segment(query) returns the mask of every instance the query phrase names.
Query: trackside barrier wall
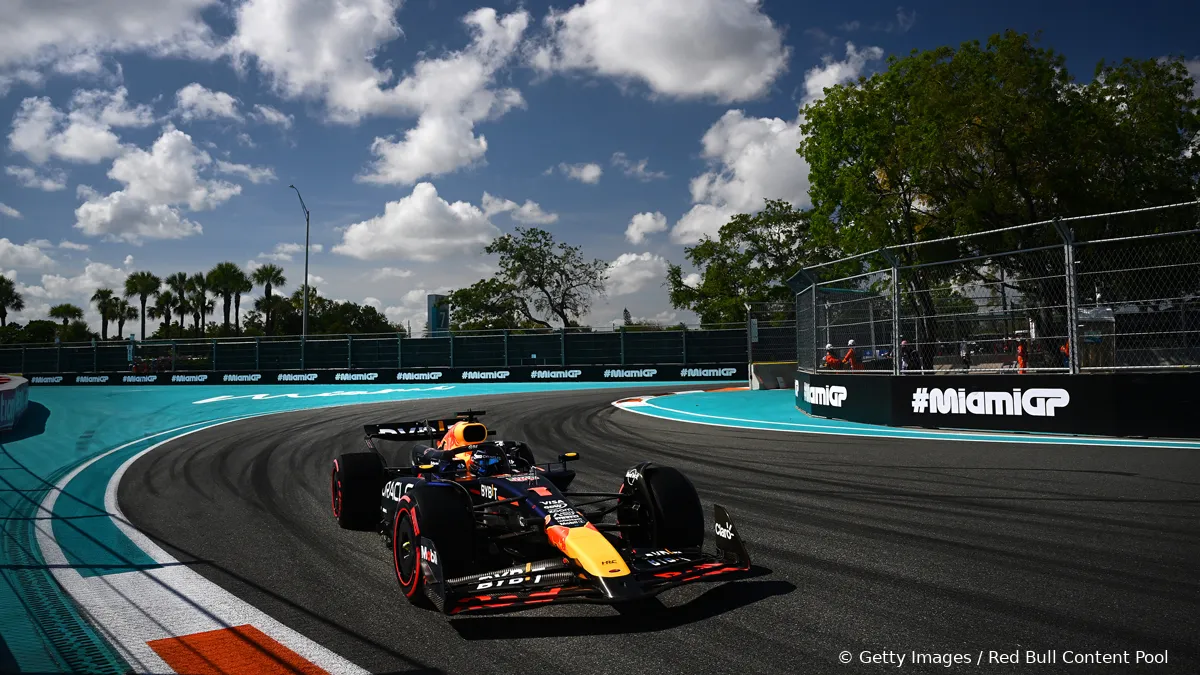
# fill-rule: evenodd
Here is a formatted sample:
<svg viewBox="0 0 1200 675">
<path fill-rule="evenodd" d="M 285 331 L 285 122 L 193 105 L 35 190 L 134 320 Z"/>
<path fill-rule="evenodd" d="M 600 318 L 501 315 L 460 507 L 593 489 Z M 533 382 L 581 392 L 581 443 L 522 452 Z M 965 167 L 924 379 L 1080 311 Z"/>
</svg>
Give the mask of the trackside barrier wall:
<svg viewBox="0 0 1200 675">
<path fill-rule="evenodd" d="M 970 376 L 942 375 L 830 375 L 796 372 L 796 407 L 810 415 L 889 426 L 1116 436 L 1200 438 L 1200 425 L 1195 418 L 1200 406 L 1200 376 L 1188 373 L 1121 373 L 1080 376 L 1045 374 Z"/>
<path fill-rule="evenodd" d="M 561 367 L 516 366 L 505 368 L 350 369 L 342 370 L 281 371 L 265 370 L 229 372 L 221 371 L 133 374 L 125 372 L 57 373 L 28 374 L 28 379 L 34 386 L 75 385 L 143 385 L 310 384 L 422 384 L 426 385 L 501 382 L 627 382 L 740 380 L 744 382 L 748 378 L 747 363 L 737 363 L 692 365 L 661 365 L 650 367 L 593 366 Z"/>
<path fill-rule="evenodd" d="M 15 427 L 28 405 L 28 398 L 29 384 L 26 379 L 19 377 L 0 376 L 0 431 L 9 430 Z"/>
</svg>

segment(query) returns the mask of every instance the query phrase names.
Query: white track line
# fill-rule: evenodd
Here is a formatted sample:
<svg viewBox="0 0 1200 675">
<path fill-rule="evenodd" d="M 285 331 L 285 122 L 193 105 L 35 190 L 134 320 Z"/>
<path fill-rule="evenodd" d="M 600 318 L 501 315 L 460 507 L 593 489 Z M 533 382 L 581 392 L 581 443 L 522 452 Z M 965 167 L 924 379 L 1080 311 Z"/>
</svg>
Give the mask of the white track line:
<svg viewBox="0 0 1200 675">
<path fill-rule="evenodd" d="M 50 515 L 58 495 L 73 478 L 93 463 L 113 453 L 143 441 L 192 427 L 198 427 L 159 442 L 127 459 L 110 479 L 105 490 L 105 508 L 116 527 L 151 558 L 166 567 L 85 577 L 69 566 L 51 568 L 55 577 L 131 666 L 140 672 L 173 672 L 148 644 L 152 640 L 190 635 L 201 632 L 249 624 L 329 673 L 364 673 L 368 672 L 283 624 L 184 565 L 131 525 L 120 510 L 117 500 L 119 482 L 130 466 L 139 458 L 167 443 L 197 432 L 249 418 L 294 411 L 278 411 L 241 416 L 214 423 L 196 423 L 145 437 L 110 450 L 85 463 L 64 477 L 42 503 L 41 508 Z M 37 540 L 46 562 L 52 565 L 70 565 L 54 538 L 51 519 L 38 521 Z"/>
</svg>

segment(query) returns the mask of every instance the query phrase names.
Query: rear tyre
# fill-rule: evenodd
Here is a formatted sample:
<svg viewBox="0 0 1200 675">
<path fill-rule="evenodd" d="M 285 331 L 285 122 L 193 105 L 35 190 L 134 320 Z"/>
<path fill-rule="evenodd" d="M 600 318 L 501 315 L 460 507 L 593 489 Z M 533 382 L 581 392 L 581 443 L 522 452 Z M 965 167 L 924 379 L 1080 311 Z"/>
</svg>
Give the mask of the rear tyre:
<svg viewBox="0 0 1200 675">
<path fill-rule="evenodd" d="M 424 580 L 420 564 L 420 538 L 426 538 L 432 541 L 436 549 L 444 578 L 448 579 L 469 574 L 473 570 L 476 553 L 475 520 L 468 496 L 455 485 L 446 483 L 417 485 L 402 497 L 393 523 L 392 546 L 395 575 L 402 591 L 413 604 L 424 607 L 431 606 L 423 590 Z"/>
<path fill-rule="evenodd" d="M 637 526 L 625 531 L 624 538 L 634 547 L 646 547 L 672 549 L 697 548 L 703 545 L 705 524 L 702 506 L 698 494 L 690 480 L 678 470 L 668 467 L 648 466 L 641 471 L 641 476 L 632 486 L 622 482 L 621 493 L 631 495 L 622 499 L 617 512 L 617 524 Z"/>
<path fill-rule="evenodd" d="M 378 531 L 381 517 L 381 491 L 386 482 L 386 470 L 381 458 L 374 452 L 342 454 L 334 460 L 331 475 L 331 499 L 333 516 L 342 529 Z"/>
</svg>

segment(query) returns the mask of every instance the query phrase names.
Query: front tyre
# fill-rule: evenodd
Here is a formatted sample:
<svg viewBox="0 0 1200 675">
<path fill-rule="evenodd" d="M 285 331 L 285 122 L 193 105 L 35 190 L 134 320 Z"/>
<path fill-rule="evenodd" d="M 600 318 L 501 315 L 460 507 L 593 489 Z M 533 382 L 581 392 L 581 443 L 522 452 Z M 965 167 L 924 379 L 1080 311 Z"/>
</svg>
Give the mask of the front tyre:
<svg viewBox="0 0 1200 675">
<path fill-rule="evenodd" d="M 381 492 L 386 480 L 386 470 L 381 458 L 374 452 L 341 454 L 333 463 L 331 474 L 331 507 L 334 518 L 342 529 L 379 531 Z"/>
<path fill-rule="evenodd" d="M 448 483 L 420 484 L 408 491 L 400 500 L 393 523 L 392 536 L 393 563 L 397 581 L 404 595 L 415 605 L 429 608 L 430 604 L 423 590 L 423 573 L 420 563 L 420 538 L 431 540 L 437 550 L 443 573 L 447 579 L 469 574 L 474 566 L 476 550 L 475 521 L 469 498 L 458 486 Z"/>
</svg>

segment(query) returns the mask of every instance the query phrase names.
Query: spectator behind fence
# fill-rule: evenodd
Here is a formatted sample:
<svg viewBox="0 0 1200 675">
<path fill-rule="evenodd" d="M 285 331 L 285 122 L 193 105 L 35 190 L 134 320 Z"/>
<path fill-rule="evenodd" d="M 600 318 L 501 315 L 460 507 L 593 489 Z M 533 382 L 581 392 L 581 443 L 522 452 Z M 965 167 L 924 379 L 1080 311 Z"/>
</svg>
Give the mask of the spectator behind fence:
<svg viewBox="0 0 1200 675">
<path fill-rule="evenodd" d="M 854 349 L 855 341 L 851 338 L 848 342 L 848 346 L 847 351 L 841 362 L 844 369 L 853 370 L 862 370 L 862 364 L 858 359 Z"/>
<path fill-rule="evenodd" d="M 1028 361 L 1028 356 L 1025 342 L 1023 339 L 1018 341 L 1016 350 L 1018 371 L 1019 374 L 1025 374 Z"/>
<path fill-rule="evenodd" d="M 824 361 L 824 366 L 829 369 L 833 370 L 840 369 L 841 365 L 841 361 L 835 354 L 832 344 L 827 344 L 826 347 L 827 352 Z"/>
<path fill-rule="evenodd" d="M 1062 364 L 1064 368 L 1070 368 L 1070 345 L 1068 339 L 1059 349 L 1062 359 Z"/>
</svg>

